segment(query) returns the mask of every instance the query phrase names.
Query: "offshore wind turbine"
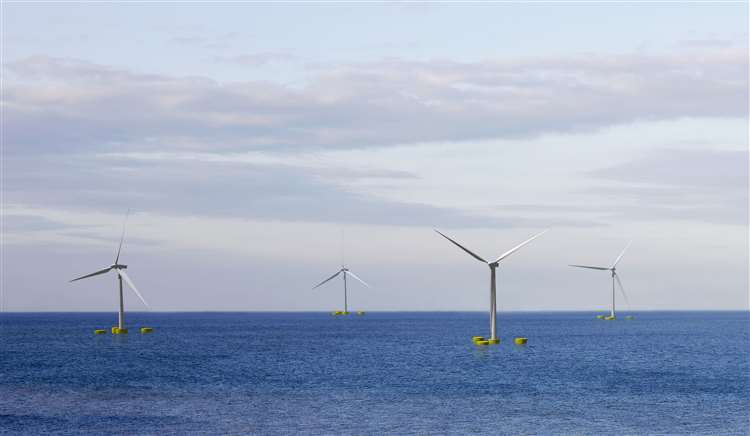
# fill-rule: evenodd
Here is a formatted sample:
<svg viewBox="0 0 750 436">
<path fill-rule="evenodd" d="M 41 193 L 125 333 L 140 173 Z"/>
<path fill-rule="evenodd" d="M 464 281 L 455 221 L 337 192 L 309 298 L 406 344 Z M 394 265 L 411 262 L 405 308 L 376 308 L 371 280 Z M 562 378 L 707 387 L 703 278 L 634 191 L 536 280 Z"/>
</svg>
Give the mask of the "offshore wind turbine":
<svg viewBox="0 0 750 436">
<path fill-rule="evenodd" d="M 349 269 L 342 265 L 341 269 L 331 276 L 323 281 L 312 288 L 313 290 L 319 287 L 340 275 L 342 275 L 344 288 L 344 312 L 338 311 L 334 312 L 335 315 L 349 315 L 348 309 L 347 284 L 347 275 L 358 281 L 368 288 L 370 288 L 370 286 L 352 272 Z"/>
<path fill-rule="evenodd" d="M 433 229 L 439 234 L 477 260 L 488 265 L 490 269 L 490 334 L 489 343 L 500 343 L 497 337 L 496 320 L 496 270 L 500 262 L 516 251 L 548 231 L 549 229 L 543 231 L 528 239 L 502 254 L 493 262 L 489 262 L 451 238 L 442 233 L 438 229 Z"/>
<path fill-rule="evenodd" d="M 592 269 L 597 270 L 610 271 L 612 279 L 612 289 L 611 312 L 609 317 L 603 318 L 607 320 L 616 320 L 615 305 L 616 307 L 615 298 L 615 281 L 619 286 L 625 301 L 629 304 L 624 288 L 616 271 L 616 267 L 617 265 L 632 242 L 631 240 L 625 247 L 610 267 L 593 266 L 583 265 L 568 265 L 574 267 Z"/>
<path fill-rule="evenodd" d="M 118 263 L 124 239 L 125 231 L 125 225 L 127 221 L 127 215 L 124 223 L 121 238 L 114 263 L 110 266 L 89 274 L 70 280 L 72 282 L 91 277 L 107 273 L 112 270 L 116 271 L 119 284 L 119 303 L 118 324 L 117 329 L 113 328 L 112 332 L 116 334 L 127 333 L 124 323 L 123 279 L 147 308 L 150 308 L 147 303 L 124 270 L 128 267 L 126 265 Z"/>
</svg>

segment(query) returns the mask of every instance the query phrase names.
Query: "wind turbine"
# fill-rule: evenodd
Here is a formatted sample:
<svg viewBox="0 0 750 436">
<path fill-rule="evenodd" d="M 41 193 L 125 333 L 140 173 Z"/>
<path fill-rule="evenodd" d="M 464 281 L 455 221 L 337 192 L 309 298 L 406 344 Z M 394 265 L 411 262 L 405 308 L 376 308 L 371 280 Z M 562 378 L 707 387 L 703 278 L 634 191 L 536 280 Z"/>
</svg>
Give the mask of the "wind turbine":
<svg viewBox="0 0 750 436">
<path fill-rule="evenodd" d="M 339 315 L 348 315 L 347 288 L 347 274 L 364 285 L 370 289 L 370 286 L 348 269 L 343 264 L 341 269 L 331 276 L 315 286 L 311 289 L 316 289 L 341 274 L 343 278 L 344 290 L 344 312 L 339 311 L 333 313 Z"/>
<path fill-rule="evenodd" d="M 611 267 L 590 266 L 584 265 L 568 265 L 574 267 L 598 270 L 611 271 L 612 283 L 612 298 L 611 313 L 609 317 L 603 318 L 607 320 L 612 320 L 616 319 L 615 308 L 615 281 L 619 286 L 625 301 L 629 304 L 624 288 L 616 271 L 616 267 L 617 265 L 633 241 L 630 241 L 615 260 Z"/>
<path fill-rule="evenodd" d="M 89 274 L 70 280 L 72 282 L 106 273 L 112 270 L 116 271 L 119 284 L 119 303 L 118 326 L 116 331 L 113 327 L 113 333 L 128 333 L 124 326 L 124 313 L 123 290 L 123 279 L 134 292 L 147 308 L 150 308 L 147 303 L 124 270 L 128 267 L 126 265 L 118 263 L 124 239 L 125 229 L 125 225 L 127 221 L 127 214 L 124 222 L 121 239 L 118 248 L 115 261 L 111 266 Z"/>
<path fill-rule="evenodd" d="M 490 343 L 498 343 L 496 328 L 496 272 L 499 262 L 532 241 L 548 231 L 549 229 L 543 231 L 530 238 L 502 254 L 494 262 L 489 262 L 484 259 L 436 229 L 433 230 L 457 246 L 471 256 L 479 261 L 485 263 L 489 266 L 491 274 L 490 285 Z"/>
</svg>

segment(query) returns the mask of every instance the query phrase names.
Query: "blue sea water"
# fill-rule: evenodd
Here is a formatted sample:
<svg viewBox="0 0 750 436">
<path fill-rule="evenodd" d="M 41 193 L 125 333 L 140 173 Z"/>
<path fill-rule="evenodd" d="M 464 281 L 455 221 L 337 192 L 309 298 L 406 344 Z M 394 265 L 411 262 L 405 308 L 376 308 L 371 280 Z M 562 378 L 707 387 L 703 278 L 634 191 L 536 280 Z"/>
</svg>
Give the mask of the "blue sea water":
<svg viewBox="0 0 750 436">
<path fill-rule="evenodd" d="M 488 334 L 486 313 L 369 313 L 364 316 L 335 317 L 321 313 L 128 313 L 129 336 L 93 335 L 93 328 L 109 328 L 115 320 L 115 314 L 0 314 L 0 434 L 8 434 L 438 434 L 711 434 L 748 434 L 750 426 L 750 318 L 749 312 L 651 312 L 636 314 L 636 320 L 601 321 L 591 313 L 504 313 L 499 315 L 500 345 L 480 347 L 471 344 L 471 336 Z M 152 335 L 140 335 L 134 327 L 144 325 L 156 328 Z M 513 336 L 528 336 L 528 346 L 513 345 Z"/>
</svg>

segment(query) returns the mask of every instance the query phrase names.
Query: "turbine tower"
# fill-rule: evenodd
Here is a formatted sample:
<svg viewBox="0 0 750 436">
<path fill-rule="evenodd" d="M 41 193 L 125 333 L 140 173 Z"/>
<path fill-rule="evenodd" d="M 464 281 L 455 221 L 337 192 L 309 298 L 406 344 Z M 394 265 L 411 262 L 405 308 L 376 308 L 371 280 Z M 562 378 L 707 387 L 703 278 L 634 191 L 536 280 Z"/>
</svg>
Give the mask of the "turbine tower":
<svg viewBox="0 0 750 436">
<path fill-rule="evenodd" d="M 345 315 L 349 314 L 348 310 L 347 283 L 347 274 L 364 285 L 370 289 L 370 286 L 348 269 L 343 264 L 341 269 L 331 276 L 315 286 L 311 289 L 316 289 L 341 274 L 343 278 L 344 290 L 344 312 L 338 311 L 333 314 L 340 315 Z"/>
<path fill-rule="evenodd" d="M 123 290 L 123 279 L 147 308 L 150 308 L 147 303 L 124 270 L 128 267 L 126 265 L 118 263 L 124 239 L 125 229 L 125 225 L 127 221 L 127 214 L 124 225 L 123 223 L 123 228 L 121 238 L 114 263 L 108 267 L 92 273 L 70 280 L 72 282 L 106 273 L 112 270 L 116 271 L 119 284 L 119 304 L 118 323 L 117 330 L 113 329 L 113 333 L 128 333 L 125 328 Z"/>
<path fill-rule="evenodd" d="M 489 262 L 484 259 L 436 229 L 433 229 L 439 234 L 474 258 L 488 265 L 490 269 L 490 336 L 489 343 L 498 343 L 496 324 L 496 272 L 499 262 L 532 241 L 548 231 L 548 229 L 530 238 L 502 254 L 494 262 Z"/>
<path fill-rule="evenodd" d="M 582 265 L 568 265 L 574 267 L 592 269 L 597 270 L 610 271 L 612 279 L 612 292 L 611 311 L 610 316 L 602 319 L 611 320 L 616 320 L 616 315 L 615 310 L 616 306 L 615 297 L 615 281 L 619 286 L 622 294 L 629 307 L 629 303 L 624 288 L 616 271 L 616 267 L 617 265 L 632 242 L 631 240 L 625 247 L 610 267 L 606 267 Z"/>
</svg>

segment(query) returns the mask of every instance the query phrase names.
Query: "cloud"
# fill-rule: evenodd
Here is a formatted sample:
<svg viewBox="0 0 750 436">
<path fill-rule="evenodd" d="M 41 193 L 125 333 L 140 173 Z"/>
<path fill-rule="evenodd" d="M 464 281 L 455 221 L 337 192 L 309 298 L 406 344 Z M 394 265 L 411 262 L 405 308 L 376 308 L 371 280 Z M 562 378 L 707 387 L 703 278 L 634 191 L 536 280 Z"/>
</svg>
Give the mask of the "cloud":
<svg viewBox="0 0 750 436">
<path fill-rule="evenodd" d="M 702 221 L 746 226 L 748 218 L 748 150 L 682 150 L 668 149 L 655 151 L 646 157 L 599 170 L 589 173 L 592 177 L 609 181 L 607 185 L 591 188 L 586 191 L 620 200 L 621 206 L 613 213 L 630 219 L 643 220 L 664 219 Z"/>
<path fill-rule="evenodd" d="M 465 141 L 481 139 L 531 137 L 548 133 L 588 131 L 641 120 L 661 120 L 685 117 L 742 117 L 747 115 L 748 57 L 745 49 L 719 49 L 659 56 L 637 55 L 584 56 L 476 62 L 386 60 L 372 63 L 329 66 L 324 70 L 311 70 L 306 86 L 294 89 L 275 82 L 220 83 L 206 78 L 165 76 L 139 73 L 77 60 L 43 57 L 34 57 L 3 65 L 6 78 L 3 100 L 6 120 L 6 144 L 8 153 L 93 149 L 112 150 L 124 144 L 132 151 L 159 149 L 268 150 L 375 147 L 436 141 Z"/>
<path fill-rule="evenodd" d="M 288 62 L 297 59 L 294 55 L 288 53 L 278 52 L 262 52 L 260 53 L 254 53 L 231 56 L 220 56 L 214 57 L 214 61 L 252 67 L 263 66 L 274 63 Z"/>
<path fill-rule="evenodd" d="M 637 120 L 669 119 L 686 116 L 735 117 L 747 114 L 747 52 L 715 49 L 698 56 L 597 56 L 494 61 L 467 63 L 440 61 L 411 62 L 398 60 L 336 66 L 324 71 L 313 70 L 306 86 L 291 88 L 272 82 L 221 83 L 202 77 L 175 77 L 140 73 L 81 61 L 37 56 L 3 66 L 8 73 L 3 98 L 5 122 L 6 202 L 11 203 L 116 211 L 132 207 L 164 214 L 192 214 L 322 222 L 348 222 L 365 224 L 512 227 L 545 225 L 552 220 L 571 227 L 596 225 L 603 216 L 622 213 L 620 209 L 568 211 L 542 204 L 525 207 L 504 207 L 482 214 L 426 204 L 390 200 L 357 190 L 356 181 L 364 179 L 397 179 L 407 182 L 416 175 L 383 167 L 331 165 L 314 157 L 320 149 L 346 149 L 439 141 L 460 142 L 480 138 L 530 137 L 560 131 L 586 131 Z M 743 180 L 736 166 L 737 158 L 683 155 L 674 162 L 665 154 L 590 174 L 609 183 L 588 193 L 623 198 L 629 214 L 671 216 L 687 209 L 701 219 L 738 222 L 744 200 L 707 190 L 716 175 L 701 173 L 700 162 L 719 168 L 728 164 L 731 170 L 717 176 L 739 175 L 727 182 L 734 186 Z M 701 179 L 689 193 L 679 193 L 680 177 Z M 671 196 L 672 206 L 658 197 Z M 683 174 L 686 160 L 691 171 Z"/>
<path fill-rule="evenodd" d="M 748 34 L 741 37 L 733 38 L 720 38 L 713 36 L 709 36 L 704 38 L 683 40 L 678 43 L 678 47 L 693 49 L 708 49 L 718 48 L 722 49 L 727 48 L 734 48 L 741 47 L 746 44 Z"/>
<path fill-rule="evenodd" d="M 4 209 L 2 224 L 3 226 L 2 230 L 4 234 L 19 232 L 30 232 L 52 230 L 58 230 L 69 227 L 46 217 L 38 216 L 8 213 Z"/>
<path fill-rule="evenodd" d="M 234 31 L 217 34 L 210 33 L 201 28 L 200 26 L 192 28 L 188 26 L 184 28 L 178 27 L 171 30 L 168 28 L 160 29 L 171 33 L 174 31 L 181 32 L 182 34 L 171 36 L 170 41 L 177 44 L 190 47 L 213 49 L 222 49 L 226 48 L 242 37 L 242 34 Z M 187 31 L 190 33 L 183 33 Z"/>
<path fill-rule="evenodd" d="M 121 160 L 136 162 L 161 162 L 168 163 L 189 162 L 209 164 L 223 164 L 246 165 L 251 167 L 264 166 L 286 169 L 294 169 L 307 172 L 308 176 L 322 177 L 329 179 L 337 179 L 352 180 L 365 178 L 372 179 L 416 179 L 415 175 L 406 171 L 377 168 L 365 163 L 359 165 L 353 164 L 343 165 L 332 162 L 320 154 L 312 153 L 300 153 L 288 154 L 255 152 L 251 151 L 239 153 L 176 152 L 143 152 L 107 153 L 97 155 L 98 158 L 114 161 Z"/>
<path fill-rule="evenodd" d="M 282 164 L 271 159 L 250 161 L 206 158 L 174 159 L 168 154 L 133 159 L 130 155 L 87 156 L 71 155 L 64 159 L 42 156 L 25 159 L 15 159 L 6 169 L 5 203 L 98 211 L 121 211 L 131 208 L 169 215 L 219 216 L 286 221 L 315 222 L 337 222 L 388 225 L 419 226 L 438 224 L 448 226 L 511 227 L 517 225 L 536 225 L 535 221 L 514 216 L 490 217 L 475 215 L 452 209 L 423 204 L 392 201 L 361 193 L 347 186 L 346 181 L 362 178 L 407 178 L 412 176 L 405 172 L 363 169 L 341 170 L 320 165 Z"/>
</svg>

